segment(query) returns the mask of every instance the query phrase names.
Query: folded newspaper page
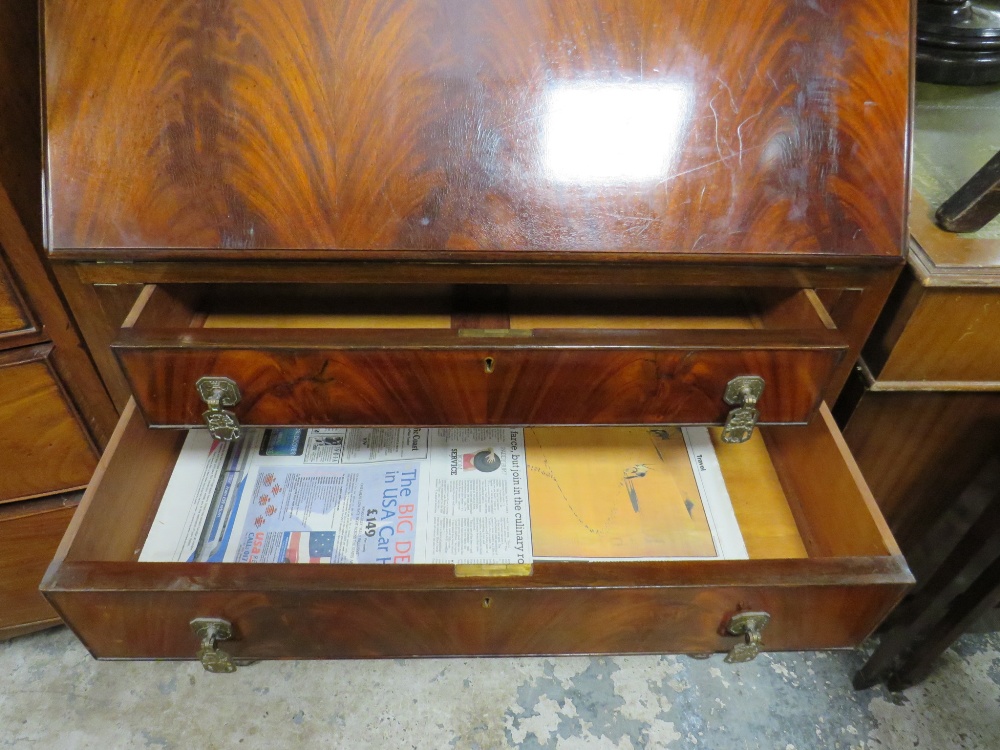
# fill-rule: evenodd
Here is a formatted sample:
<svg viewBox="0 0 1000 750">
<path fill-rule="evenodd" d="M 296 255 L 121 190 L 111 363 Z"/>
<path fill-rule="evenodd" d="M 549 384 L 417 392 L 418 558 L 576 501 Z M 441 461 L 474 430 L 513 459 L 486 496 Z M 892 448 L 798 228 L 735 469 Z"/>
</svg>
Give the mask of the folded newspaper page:
<svg viewBox="0 0 1000 750">
<path fill-rule="evenodd" d="M 705 428 L 373 428 L 245 429 L 242 439 L 226 444 L 197 429 L 189 432 L 139 558 L 140 562 L 405 563 L 529 563 L 536 559 L 738 559 L 747 555 L 709 436 Z"/>
<path fill-rule="evenodd" d="M 199 430 L 189 432 L 142 551 L 139 561 L 369 563 L 522 563 L 532 561 L 530 527 L 523 478 L 523 430 L 500 428 L 326 428 L 322 429 L 247 429 L 242 439 L 226 444 Z"/>
</svg>

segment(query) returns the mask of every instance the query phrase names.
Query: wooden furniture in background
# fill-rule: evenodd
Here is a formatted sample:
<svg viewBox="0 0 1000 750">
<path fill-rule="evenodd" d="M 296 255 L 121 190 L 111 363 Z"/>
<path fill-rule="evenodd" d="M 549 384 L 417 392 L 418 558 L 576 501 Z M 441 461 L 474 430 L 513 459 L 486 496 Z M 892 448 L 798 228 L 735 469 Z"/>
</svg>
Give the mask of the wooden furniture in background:
<svg viewBox="0 0 1000 750">
<path fill-rule="evenodd" d="M 20 0 L 0 5 L 0 604 L 0 639 L 59 623 L 57 616 L 37 591 L 43 572 L 96 465 L 100 447 L 107 441 L 115 419 L 114 409 L 61 300 L 41 254 L 42 197 L 38 83 L 37 4 Z"/>
<path fill-rule="evenodd" d="M 1000 432 L 1000 224 L 993 221 L 977 234 L 951 234 L 934 224 L 935 207 L 954 192 L 1000 144 L 1000 92 L 995 89 L 963 88 L 918 84 L 909 263 L 863 351 L 863 363 L 837 409 L 847 440 L 905 552 L 964 488 L 989 454 Z"/>
<path fill-rule="evenodd" d="M 935 218 L 939 226 L 951 232 L 975 232 L 1000 215 L 1000 150 L 952 196 L 938 208 Z"/>
<path fill-rule="evenodd" d="M 836 408 L 847 440 L 921 587 L 916 596 L 926 600 L 927 581 L 949 575 L 940 571 L 940 550 L 946 543 L 936 533 L 958 509 L 958 500 L 996 453 L 1000 430 L 1000 222 L 993 222 L 975 234 L 951 234 L 934 225 L 934 209 L 973 173 L 986 155 L 1000 149 L 1000 89 L 956 88 L 919 84 L 917 94 L 913 188 L 910 219 L 910 260 L 864 350 L 862 363 Z M 914 613 L 918 609 L 908 602 L 904 611 Z M 952 575 L 962 566 L 952 565 Z"/>
<path fill-rule="evenodd" d="M 900 607 L 894 611 L 883 627 L 878 647 L 854 679 L 855 688 L 865 689 L 885 680 L 889 690 L 904 690 L 930 675 L 940 655 L 981 616 L 1000 603 L 1000 452 L 995 451 L 974 476 L 968 486 L 952 500 L 951 506 L 926 531 L 919 546 L 920 558 L 924 563 L 926 574 Z"/>
<path fill-rule="evenodd" d="M 123 417 L 46 579 L 46 594 L 97 657 L 194 658 L 199 645 L 189 621 L 216 616 L 233 624 L 232 655 L 251 658 L 727 650 L 737 642 L 727 625 L 736 613 L 768 609 L 767 649 L 849 647 L 869 633 L 901 597 L 911 577 L 825 407 L 839 392 L 901 268 L 905 215 L 911 20 L 908 2 L 767 3 L 663 1 L 303 0 L 281 3 L 120 0 L 99 4 L 49 0 L 45 3 L 48 245 L 63 290 Z M 244 397 L 231 409 L 241 424 L 495 424 L 722 423 L 733 407 L 723 397 L 730 377 L 754 374 L 768 381 L 759 405 L 767 456 L 750 476 L 776 476 L 807 555 L 721 562 L 539 563 L 524 577 L 458 577 L 452 566 L 139 564 L 136 556 L 187 426 L 199 426 L 204 408 L 194 386 L 202 375 L 236 380 Z"/>
<path fill-rule="evenodd" d="M 992 0 L 919 0 L 917 7 L 918 18 L 916 71 L 918 80 L 933 83 L 968 86 L 990 84 L 1000 82 L 1000 10 Z"/>
</svg>

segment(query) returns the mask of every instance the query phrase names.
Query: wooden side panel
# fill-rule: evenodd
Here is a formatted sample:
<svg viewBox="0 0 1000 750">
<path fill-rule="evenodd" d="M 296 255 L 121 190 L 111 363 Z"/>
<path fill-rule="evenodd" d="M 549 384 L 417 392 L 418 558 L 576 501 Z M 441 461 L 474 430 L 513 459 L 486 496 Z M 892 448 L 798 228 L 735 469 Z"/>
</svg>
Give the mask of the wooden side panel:
<svg viewBox="0 0 1000 750">
<path fill-rule="evenodd" d="M 35 247 L 42 247 L 42 123 L 39 41 L 39 0 L 4 0 L 0 5 L 0 179 Z"/>
<path fill-rule="evenodd" d="M 196 380 L 205 375 L 230 377 L 239 384 L 244 399 L 232 409 L 245 425 L 363 425 L 700 423 L 723 422 L 730 407 L 722 400 L 727 381 L 738 375 L 759 374 L 769 383 L 759 406 L 763 422 L 806 422 L 818 404 L 820 395 L 843 352 L 842 348 L 714 350 L 645 348 L 517 347 L 501 346 L 494 348 L 368 348 L 355 350 L 122 348 L 116 350 L 149 425 L 201 425 L 205 406 L 195 390 Z"/>
<path fill-rule="evenodd" d="M 887 295 L 884 304 L 874 323 L 870 336 L 860 342 L 864 361 L 873 374 L 877 377 L 906 326 L 912 313 L 922 298 L 925 290 L 908 265 L 902 270 L 895 284 Z"/>
<path fill-rule="evenodd" d="M 86 485 L 97 463 L 97 456 L 84 428 L 46 361 L 52 347 L 42 346 L 8 352 L 0 356 L 0 441 L 0 456 L 4 457 L 4 469 L 0 474 L 0 502 L 79 488 Z"/>
<path fill-rule="evenodd" d="M 0 640 L 58 623 L 58 616 L 39 592 L 38 587 L 45 571 L 74 512 L 79 495 L 70 495 L 0 507 L 0 603 Z"/>
<path fill-rule="evenodd" d="M 776 469 L 782 481 L 793 512 L 797 512 L 806 547 L 813 557 L 896 555 L 900 552 L 876 504 L 825 403 L 813 423 L 803 428 L 775 426 L 763 433 Z M 815 502 L 816 497 L 827 497 L 827 502 Z"/>
<path fill-rule="evenodd" d="M 207 258 L 406 257 L 445 258 L 669 256 L 899 257 L 903 246 L 908 137 L 909 0 L 799 0 L 690 2 L 686 0 L 387 0 L 204 3 L 199 0 L 46 0 L 45 24 L 51 247 L 78 256 Z"/>
<path fill-rule="evenodd" d="M 138 297 L 144 288 L 143 284 L 93 284 L 93 291 L 100 304 L 100 310 L 109 324 L 116 327 L 120 326 L 133 308 Z"/>
<path fill-rule="evenodd" d="M 846 424 L 844 436 L 904 553 L 909 554 L 921 538 L 921 532 L 930 526 L 966 486 L 994 449 L 1000 432 L 1000 393 L 869 392 L 864 394 Z"/>
<path fill-rule="evenodd" d="M 50 360 L 53 370 L 81 413 L 89 433 L 98 444 L 103 444 L 113 428 L 116 415 L 104 387 L 96 373 L 89 355 L 82 345 L 75 327 L 51 281 L 51 270 L 44 262 L 38 245 L 33 244 L 26 226 L 21 220 L 7 191 L 0 184 L 0 249 L 29 305 L 37 323 L 38 331 L 28 336 L 11 339 L 7 344 L 21 346 L 40 343 L 44 338 L 52 341 L 52 350 Z"/>
<path fill-rule="evenodd" d="M 141 289 L 142 285 L 125 285 L 120 297 L 114 292 L 109 292 L 108 285 L 91 284 L 81 281 L 78 275 L 79 266 L 62 263 L 52 263 L 52 270 L 80 331 L 95 366 L 114 406 L 119 413 L 124 409 L 130 397 L 128 385 L 110 348 L 112 341 L 131 306 L 126 307 L 126 299 L 131 296 L 133 304 Z M 109 428 L 105 430 L 103 442 L 107 442 L 117 420 L 117 413 Z M 133 296 L 129 288 L 135 286 Z"/>
<path fill-rule="evenodd" d="M 5 262 L 0 257 L 0 340 L 7 339 L 11 337 L 35 332 L 37 329 L 33 322 L 30 314 L 26 308 L 10 274 Z"/>
<path fill-rule="evenodd" d="M 957 288 L 925 288 L 878 376 L 879 381 L 928 381 L 975 382 L 1000 391 L 1000 288 Z"/>
<path fill-rule="evenodd" d="M 61 548 L 57 562 L 72 549 L 72 558 L 82 560 L 132 560 L 137 558 L 147 531 L 147 523 L 166 487 L 186 435 L 182 430 L 148 430 L 136 414 L 134 401 L 129 401 L 81 503 L 81 512 L 74 521 Z M 135 471 L 135 465 L 140 462 L 143 470 Z M 93 502 L 98 495 L 104 499 L 100 502 Z M 122 460 L 121 455 L 129 456 L 132 460 Z M 155 497 L 156 503 L 148 502 Z"/>
</svg>

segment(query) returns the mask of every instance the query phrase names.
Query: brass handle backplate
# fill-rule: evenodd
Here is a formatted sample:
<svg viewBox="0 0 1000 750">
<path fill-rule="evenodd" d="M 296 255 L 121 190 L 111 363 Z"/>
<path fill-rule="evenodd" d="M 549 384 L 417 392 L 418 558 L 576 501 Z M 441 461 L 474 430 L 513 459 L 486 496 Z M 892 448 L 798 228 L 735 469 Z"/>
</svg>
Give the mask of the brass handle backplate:
<svg viewBox="0 0 1000 750">
<path fill-rule="evenodd" d="M 751 437 L 759 417 L 759 412 L 756 406 L 764 389 L 765 383 L 763 378 L 751 375 L 734 377 L 727 385 L 724 395 L 724 399 L 727 404 L 737 407 L 729 412 L 722 434 L 722 441 L 726 443 L 742 443 L 748 441 Z"/>
<path fill-rule="evenodd" d="M 196 388 L 203 401 L 207 404 L 208 408 L 203 414 L 206 425 L 214 438 L 224 441 L 232 441 L 238 439 L 241 433 L 239 420 L 233 412 L 222 407 L 233 406 L 240 401 L 241 397 L 239 387 L 232 379 L 225 377 L 213 377 L 209 376 L 200 378 L 196 383 Z"/>
<path fill-rule="evenodd" d="M 733 616 L 728 623 L 726 630 L 729 635 L 744 637 L 745 641 L 734 645 L 724 660 L 729 663 L 740 663 L 752 661 L 762 651 L 762 632 L 771 619 L 770 615 L 766 612 L 742 612 Z"/>
<path fill-rule="evenodd" d="M 216 618 L 196 618 L 190 622 L 191 628 L 201 641 L 197 656 L 205 670 L 214 673 L 231 673 L 236 671 L 236 665 L 228 653 L 216 647 L 216 642 L 222 640 L 228 640 L 232 638 L 232 626 L 228 621 Z"/>
</svg>

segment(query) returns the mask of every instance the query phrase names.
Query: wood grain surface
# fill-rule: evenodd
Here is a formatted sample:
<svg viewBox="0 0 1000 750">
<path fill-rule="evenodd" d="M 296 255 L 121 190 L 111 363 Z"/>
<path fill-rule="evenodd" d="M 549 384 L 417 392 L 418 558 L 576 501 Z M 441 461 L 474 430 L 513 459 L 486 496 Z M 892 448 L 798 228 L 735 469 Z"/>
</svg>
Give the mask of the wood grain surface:
<svg viewBox="0 0 1000 750">
<path fill-rule="evenodd" d="M 257 0 L 47 0 L 44 4 L 50 246 L 55 252 L 106 258 L 510 258 L 528 259 L 805 257 L 899 259 L 903 245 L 908 136 L 909 4 L 906 0 L 777 0 L 773 2 L 654 0 L 289 0 L 280 3 Z"/>
<path fill-rule="evenodd" d="M 805 559 L 614 563 L 536 563 L 531 576 L 483 579 L 455 577 L 452 565 L 361 566 L 341 565 L 141 564 L 134 561 L 180 445 L 175 432 L 145 429 L 133 406 L 129 406 L 43 585 L 46 595 L 97 657 L 193 658 L 197 645 L 187 625 L 190 619 L 204 615 L 232 620 L 237 638 L 223 647 L 243 658 L 317 658 L 480 654 L 693 652 L 731 649 L 736 640 L 722 634 L 725 622 L 738 610 L 765 609 L 774 617 L 764 637 L 766 649 L 849 647 L 865 637 L 897 602 L 912 579 L 848 458 L 828 413 L 805 428 L 781 428 L 791 437 L 803 432 L 815 461 L 798 469 L 793 461 L 782 461 L 780 481 L 792 501 L 809 512 L 795 514 L 803 539 L 819 538 L 807 524 L 826 524 L 839 515 L 836 541 L 827 539 Z M 778 440 L 773 450 L 795 452 L 787 440 Z M 842 477 L 856 486 L 841 492 Z M 132 469 L 142 459 L 144 472 Z M 827 492 L 824 477 L 836 488 Z"/>
<path fill-rule="evenodd" d="M 86 485 L 97 463 L 97 455 L 78 415 L 53 373 L 47 360 L 51 346 L 37 346 L 0 353 L 0 425 L 0 456 L 4 457 L 3 470 L 0 474 L 0 503 L 23 498 L 80 488 Z"/>
<path fill-rule="evenodd" d="M 244 398 L 232 409 L 244 425 L 389 425 L 722 423 L 731 407 L 722 400 L 727 381 L 739 375 L 758 374 L 769 384 L 759 404 L 762 422 L 808 422 L 831 373 L 845 351 L 835 346 L 792 347 L 734 346 L 722 350 L 673 344 L 659 332 L 637 339 L 633 348 L 611 336 L 568 336 L 514 348 L 487 340 L 471 343 L 434 331 L 390 341 L 345 343 L 317 336 L 315 345 L 274 347 L 262 342 L 250 347 L 185 347 L 129 346 L 121 339 L 115 350 L 148 423 L 160 426 L 202 425 L 205 407 L 194 386 L 201 376 L 225 376 L 237 381 Z"/>
<path fill-rule="evenodd" d="M 93 654 L 99 658 L 194 659 L 199 645 L 188 624 L 197 617 L 221 617 L 234 623 L 235 639 L 217 645 L 240 659 L 377 658 L 435 656 L 497 656 L 550 654 L 701 653 L 730 650 L 739 640 L 723 633 L 729 618 L 745 608 L 770 612 L 772 619 L 763 636 L 763 650 L 804 650 L 853 647 L 862 641 L 898 600 L 907 586 L 889 582 L 848 585 L 747 584 L 702 588 L 685 584 L 684 565 L 678 565 L 677 574 L 656 587 L 537 587 L 517 589 L 468 587 L 462 590 L 320 591 L 273 585 L 264 590 L 225 592 L 185 590 L 166 591 L 167 579 L 153 585 L 165 590 L 138 591 L 131 576 L 119 578 L 124 589 L 87 591 L 49 590 L 47 596 Z M 770 564 L 793 579 L 813 566 L 798 560 Z M 202 580 L 175 569 L 174 577 Z M 80 566 L 69 565 L 65 573 L 72 576 Z"/>
<path fill-rule="evenodd" d="M 51 270 L 44 261 L 43 224 L 42 117 L 39 42 L 39 2 L 35 0 L 4 0 L 0 5 L 0 254 L 14 284 L 14 290 L 7 286 L 6 279 L 0 279 L 0 346 L 0 348 L 29 346 L 51 341 L 54 347 L 48 362 L 78 409 L 89 434 L 101 445 L 111 435 L 117 416 L 53 282 Z M 25 326 L 18 331 L 8 326 Z M 6 457 L 0 461 L 6 467 Z"/>
<path fill-rule="evenodd" d="M 42 147 L 39 33 L 39 0 L 4 0 L 0 5 L 0 182 L 5 188 L 34 246 L 40 249 L 43 245 L 42 170 Z"/>
<path fill-rule="evenodd" d="M 896 390 L 1000 390 L 1000 338 L 996 335 L 1000 325 L 1000 285 L 991 282 L 991 273 L 983 272 L 980 284 L 947 284 L 948 273 L 935 274 L 942 283 L 926 285 L 912 265 L 905 268 L 863 350 L 865 363 L 876 380 L 875 389 L 890 388 Z"/>
<path fill-rule="evenodd" d="M 960 286 L 954 289 L 922 288 L 919 301 L 910 314 L 877 376 L 880 380 L 920 382 L 927 381 L 977 382 L 990 385 L 989 390 L 1000 390 L 1000 287 L 978 289 Z"/>
<path fill-rule="evenodd" d="M 0 256 L 0 339 L 5 340 L 25 334 L 33 333 L 37 330 L 19 292 L 16 287 L 5 262 Z"/>
<path fill-rule="evenodd" d="M 918 392 L 865 392 L 849 417 L 844 430 L 845 437 L 904 553 L 911 556 L 923 539 L 923 534 L 949 507 L 988 459 L 1000 433 L 1000 393 Z"/>
<path fill-rule="evenodd" d="M 58 617 L 38 590 L 39 584 L 79 501 L 80 493 L 75 493 L 15 504 L 0 506 L 0 601 L 4 602 L 0 610 L 0 640 L 57 624 Z"/>
</svg>

